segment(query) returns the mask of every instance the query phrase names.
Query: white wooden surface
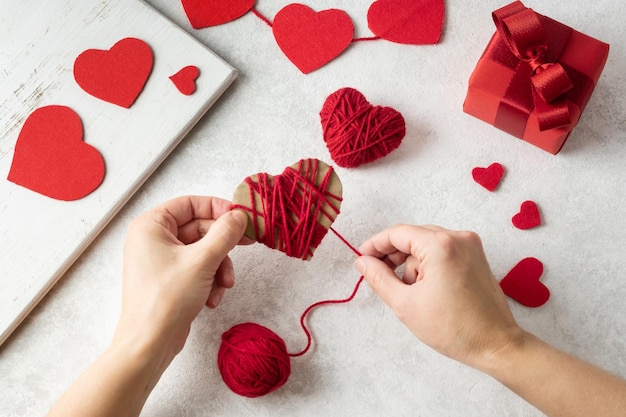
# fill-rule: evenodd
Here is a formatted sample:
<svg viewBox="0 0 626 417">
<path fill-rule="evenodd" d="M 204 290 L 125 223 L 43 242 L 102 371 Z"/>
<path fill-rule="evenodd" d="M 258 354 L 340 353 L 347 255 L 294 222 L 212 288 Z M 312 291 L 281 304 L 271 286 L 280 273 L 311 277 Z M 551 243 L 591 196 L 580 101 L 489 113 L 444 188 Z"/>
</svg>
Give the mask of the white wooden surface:
<svg viewBox="0 0 626 417">
<path fill-rule="evenodd" d="M 4 0 L 0 17 L 0 179 L 0 344 L 4 341 L 20 322 L 188 132 L 235 78 L 237 72 L 212 52 L 143 2 L 123 0 L 100 2 L 78 0 L 42 1 Z M 67 105 L 76 111 L 82 119 L 85 141 L 98 149 L 105 159 L 106 175 L 101 186 L 85 198 L 74 202 L 57 201 L 16 185 L 6 180 L 11 163 L 15 143 L 24 120 L 34 109 L 51 104 Z M 74 81 L 72 70 L 75 57 L 87 48 L 107 49 L 124 37 L 137 37 L 147 42 L 154 51 L 154 67 L 141 95 L 130 109 L 124 109 L 87 95 Z M 196 65 L 201 71 L 195 94 L 188 96 L 181 95 L 168 78 L 185 65 Z"/>
</svg>

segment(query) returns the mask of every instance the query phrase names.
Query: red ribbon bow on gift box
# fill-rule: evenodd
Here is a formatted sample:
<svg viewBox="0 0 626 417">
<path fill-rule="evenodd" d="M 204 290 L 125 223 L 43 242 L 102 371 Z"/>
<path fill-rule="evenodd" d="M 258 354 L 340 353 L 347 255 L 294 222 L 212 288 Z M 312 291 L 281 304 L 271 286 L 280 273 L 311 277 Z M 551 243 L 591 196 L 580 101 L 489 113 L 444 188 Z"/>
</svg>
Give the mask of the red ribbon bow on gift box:
<svg viewBox="0 0 626 417">
<path fill-rule="evenodd" d="M 557 62 L 558 56 L 549 48 L 548 41 L 543 25 L 538 15 L 531 9 L 527 8 L 518 0 L 493 12 L 493 17 L 498 33 L 513 54 L 519 61 L 516 76 L 512 79 L 511 84 L 503 101 L 512 113 L 526 113 L 534 107 L 537 117 L 540 131 L 566 126 L 572 122 L 568 105 L 565 99 L 565 94 L 573 88 L 573 84 L 564 67 Z M 532 103 L 528 99 L 528 79 L 532 90 Z M 555 35 L 560 38 L 568 38 L 569 32 Z"/>
</svg>

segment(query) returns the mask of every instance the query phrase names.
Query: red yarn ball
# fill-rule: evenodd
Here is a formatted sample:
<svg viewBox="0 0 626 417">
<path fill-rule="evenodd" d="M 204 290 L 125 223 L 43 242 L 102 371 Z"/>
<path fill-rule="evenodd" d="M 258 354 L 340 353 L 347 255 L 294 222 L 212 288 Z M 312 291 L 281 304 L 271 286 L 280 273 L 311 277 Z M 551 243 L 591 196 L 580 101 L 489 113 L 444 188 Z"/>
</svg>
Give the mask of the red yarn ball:
<svg viewBox="0 0 626 417">
<path fill-rule="evenodd" d="M 240 395 L 253 398 L 265 395 L 278 389 L 286 382 L 290 374 L 290 360 L 285 343 L 278 335 L 269 329 L 254 323 L 243 323 L 233 327 L 222 335 L 222 342 L 218 354 L 218 367 L 225 383 L 232 391 Z"/>
<path fill-rule="evenodd" d="M 406 131 L 405 121 L 401 113 L 390 107 L 372 106 L 360 92 L 352 88 L 342 88 L 329 96 L 326 100 L 320 113 L 323 130 L 324 140 L 333 160 L 341 167 L 352 168 L 374 161 L 385 156 L 398 147 L 405 135 Z"/>
</svg>

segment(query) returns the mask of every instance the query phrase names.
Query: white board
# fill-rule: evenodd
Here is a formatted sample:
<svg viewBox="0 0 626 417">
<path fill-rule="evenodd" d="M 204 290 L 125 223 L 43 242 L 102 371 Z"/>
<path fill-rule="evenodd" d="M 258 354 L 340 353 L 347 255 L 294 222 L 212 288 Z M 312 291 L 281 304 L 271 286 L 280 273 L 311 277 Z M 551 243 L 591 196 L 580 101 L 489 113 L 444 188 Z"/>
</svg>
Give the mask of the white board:
<svg viewBox="0 0 626 417">
<path fill-rule="evenodd" d="M 75 0 L 6 0 L 0 15 L 0 165 L 0 345 L 5 340 L 119 210 L 174 148 L 235 78 L 235 70 L 188 34 L 147 5 L 137 0 L 113 0 L 102 2 Z M 7 180 L 18 135 L 25 120 L 35 109 L 52 104 L 70 106 L 82 119 L 85 141 L 99 150 L 105 160 L 106 172 L 103 183 L 92 193 L 82 199 L 69 202 L 55 200 L 19 186 Z M 73 64 L 76 57 L 86 49 L 108 49 L 126 36 L 138 38 L 149 44 L 154 54 L 154 66 L 144 89 L 132 106 L 127 109 L 102 101 L 84 92 L 73 79 Z M 196 92 L 188 97 L 180 93 L 168 78 L 186 65 L 196 65 L 200 71 Z"/>
</svg>

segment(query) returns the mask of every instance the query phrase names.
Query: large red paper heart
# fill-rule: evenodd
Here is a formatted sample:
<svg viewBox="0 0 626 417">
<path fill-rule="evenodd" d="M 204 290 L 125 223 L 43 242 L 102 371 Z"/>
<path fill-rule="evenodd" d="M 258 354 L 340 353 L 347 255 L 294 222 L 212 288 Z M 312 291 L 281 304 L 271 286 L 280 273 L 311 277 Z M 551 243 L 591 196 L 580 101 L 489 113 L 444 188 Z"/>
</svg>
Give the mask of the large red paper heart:
<svg viewBox="0 0 626 417">
<path fill-rule="evenodd" d="M 249 219 L 246 235 L 270 247 L 284 252 L 289 256 L 309 260 L 339 213 L 342 199 L 342 185 L 332 167 L 316 159 L 304 159 L 286 168 L 282 174 L 274 176 L 263 173 L 256 174 L 246 178 L 235 190 L 232 207 L 242 209 L 248 213 Z"/>
<path fill-rule="evenodd" d="M 293 64 L 305 74 L 309 73 L 321 67 L 336 57 L 348 47 L 352 40 L 354 29 L 351 19 L 343 10 L 332 9 L 316 12 L 303 4 L 289 4 L 279 11 L 275 16 L 272 27 L 275 40 L 282 51 Z"/>
<path fill-rule="evenodd" d="M 198 29 L 218 25 L 232 21 L 242 16 L 246 13 L 254 6 L 255 0 L 182 0 L 182 5 L 187 16 L 193 28 Z"/>
<path fill-rule="evenodd" d="M 371 4 L 367 14 L 368 26 L 373 33 L 383 39 L 402 44 L 435 44 L 439 41 L 442 31 L 444 15 L 444 0 L 379 0 Z"/>
<path fill-rule="evenodd" d="M 480 167 L 475 167 L 472 171 L 472 176 L 475 182 L 479 184 L 485 188 L 489 191 L 494 191 L 497 187 L 504 173 L 504 169 L 502 165 L 496 162 L 492 164 L 486 168 Z"/>
<path fill-rule="evenodd" d="M 533 228 L 541 225 L 541 217 L 537 205 L 532 201 L 526 201 L 521 204 L 520 210 L 517 214 L 513 216 L 512 221 L 513 225 L 519 229 L 523 230 Z"/>
<path fill-rule="evenodd" d="M 72 109 L 64 106 L 53 105 L 37 109 L 27 118 L 17 140 L 8 180 L 26 188 L 55 199 L 69 201 L 81 198 L 95 190 L 102 182 L 105 172 L 105 166 L 101 154 L 93 147 L 83 142 L 83 130 L 80 118 Z"/>
<path fill-rule="evenodd" d="M 199 69 L 195 66 L 186 66 L 180 70 L 175 74 L 169 77 L 169 78 L 174 84 L 181 93 L 185 95 L 190 95 L 194 93 L 196 89 L 196 85 L 195 81 L 199 75 Z"/>
<path fill-rule="evenodd" d="M 531 257 L 523 259 L 510 270 L 500 282 L 500 286 L 505 294 L 522 304 L 529 307 L 537 307 L 546 303 L 550 296 L 550 290 L 542 283 L 539 280 L 543 272 L 543 264 L 538 259 Z"/>
<path fill-rule="evenodd" d="M 406 133 L 405 121 L 402 115 L 394 109 L 389 107 L 374 106 L 368 102 L 362 93 L 352 88 L 342 88 L 329 96 L 326 100 L 320 114 L 324 140 L 333 160 L 342 167 L 356 167 L 383 157 L 398 147 Z"/>
<path fill-rule="evenodd" d="M 81 53 L 76 59 L 74 65 L 74 77 L 79 86 L 88 93 L 98 98 L 128 109 L 135 101 L 143 89 L 152 69 L 153 63 L 153 55 L 150 46 L 144 41 L 134 38 L 126 38 L 119 41 L 108 50 L 89 49 Z"/>
</svg>

